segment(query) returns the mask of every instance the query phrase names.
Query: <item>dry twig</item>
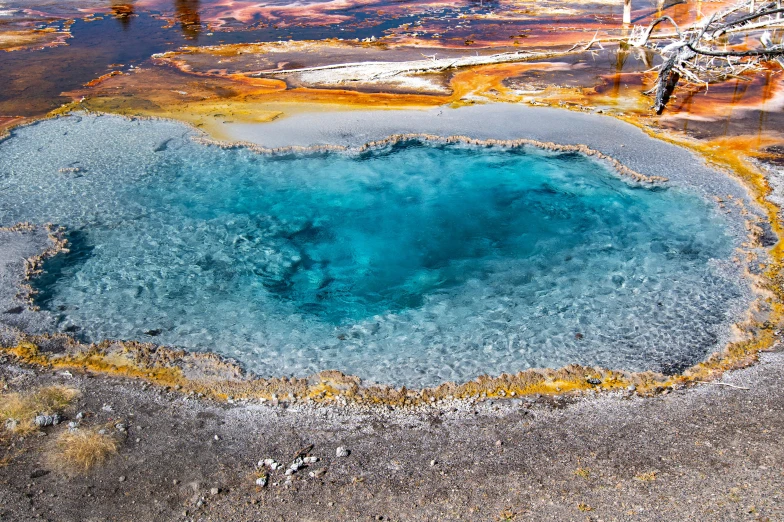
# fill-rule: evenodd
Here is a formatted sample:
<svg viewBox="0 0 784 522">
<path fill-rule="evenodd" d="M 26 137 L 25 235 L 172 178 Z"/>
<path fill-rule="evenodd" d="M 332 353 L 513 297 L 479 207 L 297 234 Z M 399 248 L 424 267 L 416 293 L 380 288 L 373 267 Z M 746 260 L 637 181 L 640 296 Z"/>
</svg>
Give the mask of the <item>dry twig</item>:
<svg viewBox="0 0 784 522">
<path fill-rule="evenodd" d="M 694 381 L 701 384 L 717 385 L 721 385 L 730 387 L 743 390 L 749 390 L 749 388 L 735 385 L 728 383 L 720 382 L 698 381 Z"/>
</svg>

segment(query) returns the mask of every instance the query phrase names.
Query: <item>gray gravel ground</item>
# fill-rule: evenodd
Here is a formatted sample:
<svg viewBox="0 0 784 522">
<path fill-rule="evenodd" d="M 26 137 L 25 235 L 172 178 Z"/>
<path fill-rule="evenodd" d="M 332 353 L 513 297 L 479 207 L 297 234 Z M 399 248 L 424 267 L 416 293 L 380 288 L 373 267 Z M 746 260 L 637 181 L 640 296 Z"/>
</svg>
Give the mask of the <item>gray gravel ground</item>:
<svg viewBox="0 0 784 522">
<path fill-rule="evenodd" d="M 9 361 L 0 364 L 0 376 L 14 389 L 55 382 L 76 386 L 84 393 L 76 408 L 88 414 L 84 423 L 90 425 L 121 419 L 130 426 L 117 456 L 86 476 L 70 479 L 48 470 L 42 455 L 62 425 L 44 429 L 49 436 L 4 441 L 0 451 L 15 458 L 0 470 L 0 520 L 96 521 L 101 520 L 279 520 L 283 521 L 360 520 L 499 520 L 632 520 L 658 521 L 784 520 L 784 449 L 779 439 L 784 427 L 784 352 L 763 353 L 760 364 L 725 375 L 724 381 L 749 390 L 707 384 L 651 399 L 617 395 L 578 399 L 507 400 L 474 404 L 445 404 L 427 410 L 363 410 L 335 407 L 222 404 L 190 398 L 136 381 L 22 368 Z M 271 457 L 287 466 L 298 450 L 311 444 L 319 462 L 297 472 L 289 488 L 284 485 L 283 469 L 271 473 L 268 487 L 255 487 L 255 467 L 258 460 Z M 338 445 L 350 449 L 349 457 L 335 457 Z M 320 477 L 310 477 L 310 471 L 327 470 Z"/>
</svg>

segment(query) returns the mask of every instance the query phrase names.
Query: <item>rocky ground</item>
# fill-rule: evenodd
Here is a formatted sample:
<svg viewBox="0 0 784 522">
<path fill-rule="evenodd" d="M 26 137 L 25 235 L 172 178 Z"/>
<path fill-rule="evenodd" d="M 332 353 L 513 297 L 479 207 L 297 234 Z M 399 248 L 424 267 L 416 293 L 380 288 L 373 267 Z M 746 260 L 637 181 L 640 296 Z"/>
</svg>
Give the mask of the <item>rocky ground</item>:
<svg viewBox="0 0 784 522">
<path fill-rule="evenodd" d="M 784 451 L 779 438 L 784 426 L 784 352 L 763 353 L 760 364 L 728 374 L 718 383 L 679 390 L 652 399 L 620 394 L 578 399 L 550 397 L 496 401 L 448 403 L 422 410 L 360 409 L 356 407 L 217 403 L 132 380 L 21 367 L 8 358 L 0 366 L 0 377 L 11 391 L 58 383 L 80 389 L 82 396 L 67 413 L 70 421 L 83 411 L 82 425 L 125 425 L 113 430 L 121 441 L 119 453 L 85 475 L 69 477 L 55 471 L 46 456 L 57 433 L 68 428 L 65 422 L 23 439 L 5 436 L 0 447 L 0 520 L 102 521 L 211 520 L 560 520 L 784 520 Z M 257 487 L 258 461 L 269 458 L 283 465 L 271 472 L 266 487 Z M 294 473 L 288 484 L 284 472 L 299 451 L 319 459 Z M 347 457 L 335 455 L 340 446 L 349 451 Z"/>
</svg>

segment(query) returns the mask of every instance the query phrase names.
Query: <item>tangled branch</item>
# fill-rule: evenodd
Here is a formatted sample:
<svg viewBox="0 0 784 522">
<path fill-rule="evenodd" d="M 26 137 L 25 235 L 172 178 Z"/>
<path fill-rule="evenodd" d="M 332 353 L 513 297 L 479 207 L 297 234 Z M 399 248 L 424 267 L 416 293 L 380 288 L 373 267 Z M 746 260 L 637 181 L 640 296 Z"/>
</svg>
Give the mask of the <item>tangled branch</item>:
<svg viewBox="0 0 784 522">
<path fill-rule="evenodd" d="M 663 16 L 653 21 L 647 28 L 639 27 L 634 28 L 628 42 L 632 47 L 647 47 L 658 53 L 664 61 L 657 68 L 658 75 L 655 86 L 645 94 L 655 94 L 654 108 L 657 114 L 661 114 L 681 79 L 694 84 L 708 84 L 736 77 L 747 71 L 761 69 L 763 63 L 775 60 L 784 68 L 784 43 L 772 39 L 770 29 L 784 28 L 784 10 L 781 6 L 781 0 L 756 5 L 755 0 L 744 0 L 739 3 L 683 29 L 669 16 Z M 655 30 L 665 22 L 673 26 L 674 34 L 656 34 Z M 739 44 L 757 41 L 758 45 L 754 48 L 738 49 Z M 660 44 L 669 40 L 665 46 Z"/>
</svg>

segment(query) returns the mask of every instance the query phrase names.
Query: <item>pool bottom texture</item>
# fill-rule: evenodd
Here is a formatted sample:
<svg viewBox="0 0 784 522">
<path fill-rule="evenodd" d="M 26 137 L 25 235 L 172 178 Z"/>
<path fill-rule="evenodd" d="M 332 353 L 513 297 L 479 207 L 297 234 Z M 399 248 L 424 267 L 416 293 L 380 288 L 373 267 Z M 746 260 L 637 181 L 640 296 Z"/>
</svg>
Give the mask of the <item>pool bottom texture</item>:
<svg viewBox="0 0 784 522">
<path fill-rule="evenodd" d="M 424 386 L 540 367 L 559 367 L 572 363 L 631 370 L 679 371 L 722 347 L 733 303 L 743 294 L 744 283 L 730 260 L 736 242 L 714 206 L 683 187 L 644 186 L 625 180 L 605 164 L 578 154 L 492 147 L 448 146 L 409 142 L 362 154 L 260 155 L 244 149 L 224 149 L 192 142 L 192 132 L 174 123 L 129 121 L 112 117 L 69 117 L 22 128 L 0 145 L 0 225 L 52 222 L 67 227 L 70 251 L 46 262 L 44 275 L 35 280 L 38 304 L 57 318 L 59 328 L 85 340 L 132 339 L 195 350 L 213 351 L 235 359 L 261 376 L 305 375 L 334 368 L 372 382 L 411 386 Z"/>
</svg>

